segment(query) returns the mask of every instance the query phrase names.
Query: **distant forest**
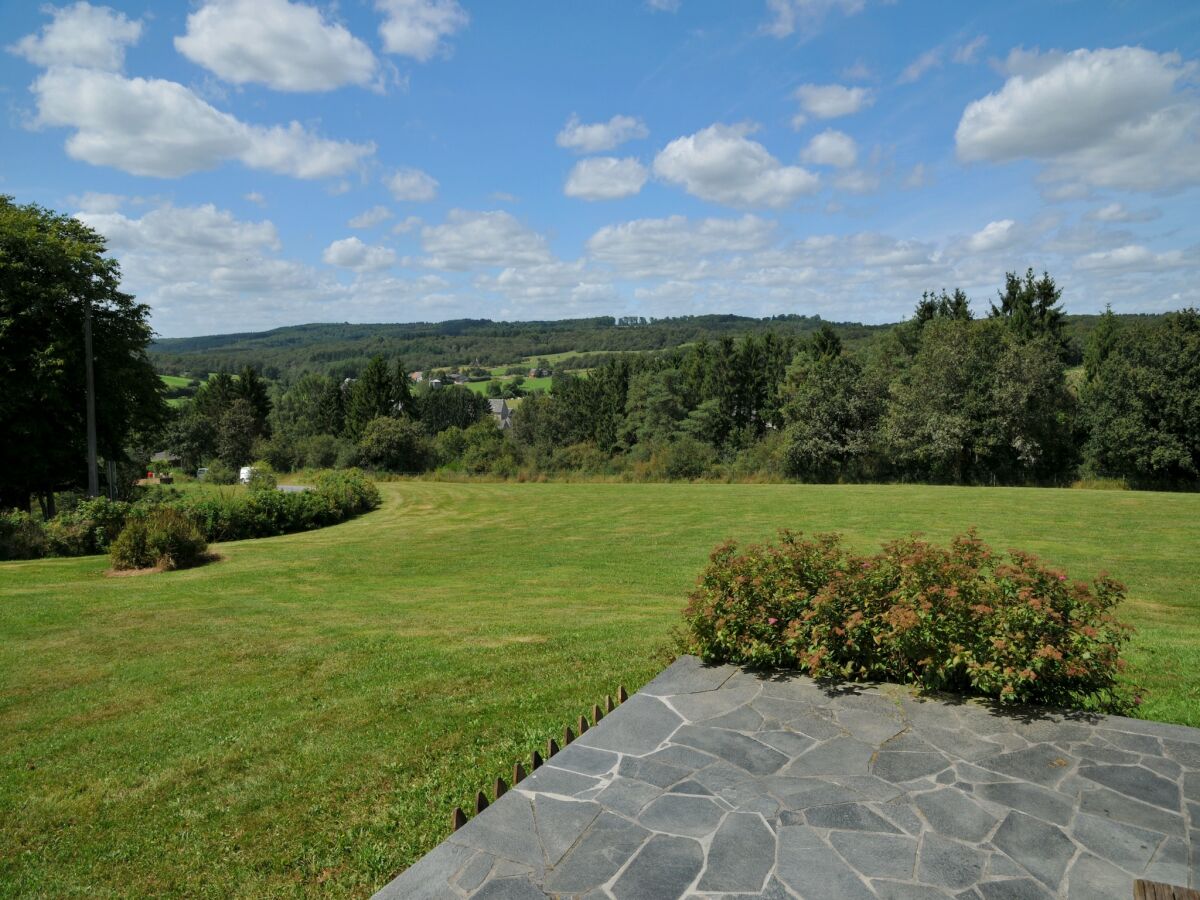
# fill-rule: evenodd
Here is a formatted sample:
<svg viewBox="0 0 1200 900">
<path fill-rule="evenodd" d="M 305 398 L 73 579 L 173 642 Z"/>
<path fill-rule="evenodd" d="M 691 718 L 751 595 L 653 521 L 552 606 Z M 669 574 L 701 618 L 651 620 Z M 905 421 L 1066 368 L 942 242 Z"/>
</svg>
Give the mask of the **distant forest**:
<svg viewBox="0 0 1200 900">
<path fill-rule="evenodd" d="M 588 368 L 606 359 L 602 354 L 623 351 L 661 351 L 699 342 L 772 333 L 780 337 L 809 337 L 827 325 L 851 351 L 895 328 L 895 324 L 871 325 L 849 322 L 827 322 L 819 316 L 787 315 L 759 318 L 730 315 L 705 315 L 656 319 L 603 317 L 552 321 L 508 322 L 466 319 L 435 323 L 381 324 L 310 324 L 284 327 L 262 332 L 159 339 L 150 344 L 151 357 L 161 374 L 192 375 L 219 372 L 235 373 L 251 365 L 272 381 L 293 382 L 304 374 L 316 373 L 340 378 L 357 377 L 374 356 L 402 360 L 411 371 L 475 364 L 487 367 L 507 365 L 525 359 L 565 353 L 589 354 Z M 1099 315 L 1066 315 L 1062 321 L 1068 364 L 1080 364 L 1087 336 L 1099 320 Z M 1151 323 L 1161 317 L 1152 315 L 1119 315 L 1121 321 Z"/>
</svg>

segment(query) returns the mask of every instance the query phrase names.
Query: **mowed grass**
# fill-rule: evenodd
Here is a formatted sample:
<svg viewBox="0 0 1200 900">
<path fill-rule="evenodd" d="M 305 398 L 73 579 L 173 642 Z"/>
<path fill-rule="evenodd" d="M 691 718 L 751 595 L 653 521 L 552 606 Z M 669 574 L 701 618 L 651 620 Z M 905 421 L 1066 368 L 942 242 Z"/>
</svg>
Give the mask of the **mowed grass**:
<svg viewBox="0 0 1200 900">
<path fill-rule="evenodd" d="M 1129 659 L 1149 692 L 1145 716 L 1200 726 L 1200 495 L 902 486 L 666 485 L 395 482 L 382 485 L 386 505 L 367 516 L 318 532 L 218 546 L 222 561 L 197 569 L 141 577 L 106 578 L 104 558 L 0 564 L 0 895 L 366 896 L 449 834 L 449 813 L 622 683 L 633 690 L 659 670 L 684 598 L 712 546 L 724 538 L 765 539 L 783 525 L 808 532 L 839 530 L 860 550 L 917 529 L 940 540 L 975 524 L 993 545 L 1027 547 L 1081 577 L 1107 570 L 1130 585 L 1124 616 L 1140 628 Z"/>
<path fill-rule="evenodd" d="M 525 377 L 522 387 L 526 392 L 537 391 L 550 392 L 553 381 L 552 377 L 539 377 L 533 378 Z M 467 382 L 465 386 L 476 393 L 486 396 L 488 387 L 491 382 L 485 381 L 477 381 L 473 382 Z M 503 384 L 513 379 L 510 377 L 500 377 L 492 379 Z"/>
</svg>

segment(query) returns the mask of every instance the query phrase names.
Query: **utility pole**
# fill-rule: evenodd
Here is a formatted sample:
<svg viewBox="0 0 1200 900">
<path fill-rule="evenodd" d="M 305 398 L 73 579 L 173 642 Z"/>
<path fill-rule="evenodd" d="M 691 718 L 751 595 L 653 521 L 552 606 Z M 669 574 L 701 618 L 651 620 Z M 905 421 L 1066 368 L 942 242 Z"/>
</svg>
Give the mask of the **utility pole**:
<svg viewBox="0 0 1200 900">
<path fill-rule="evenodd" d="M 87 453 L 88 481 L 88 496 L 93 499 L 99 495 L 97 460 L 97 448 L 94 375 L 93 370 L 93 353 L 92 322 L 90 301 L 85 301 L 84 333 L 86 385 Z"/>
</svg>

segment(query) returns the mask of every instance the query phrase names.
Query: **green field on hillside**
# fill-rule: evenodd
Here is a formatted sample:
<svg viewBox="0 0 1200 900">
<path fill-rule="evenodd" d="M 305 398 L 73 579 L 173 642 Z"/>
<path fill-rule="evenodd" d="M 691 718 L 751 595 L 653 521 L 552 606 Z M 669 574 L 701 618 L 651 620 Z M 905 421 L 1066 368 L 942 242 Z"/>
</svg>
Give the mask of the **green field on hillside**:
<svg viewBox="0 0 1200 900">
<path fill-rule="evenodd" d="M 915 529 L 941 540 L 974 524 L 995 547 L 1026 547 L 1081 577 L 1107 570 L 1130 586 L 1124 616 L 1139 629 L 1130 657 L 1135 675 L 1149 688 L 1146 717 L 1200 725 L 1200 495 L 905 486 L 665 485 L 398 482 L 381 485 L 386 503 L 376 512 L 322 531 L 216 546 L 223 560 L 197 569 L 138 577 L 107 578 L 102 557 L 0 564 L 0 895 L 366 896 L 448 834 L 449 812 L 624 682 L 632 691 L 660 669 L 685 596 L 713 545 L 727 537 L 763 540 L 783 525 L 808 532 L 838 530 L 863 551 Z"/>
<path fill-rule="evenodd" d="M 530 378 L 526 377 L 522 386 L 526 392 L 535 391 L 550 391 L 553 379 L 549 377 Z M 484 381 L 468 382 L 465 386 L 475 392 L 486 396 L 489 382 Z M 494 379 L 503 383 L 512 379 L 511 378 L 503 378 Z"/>
</svg>

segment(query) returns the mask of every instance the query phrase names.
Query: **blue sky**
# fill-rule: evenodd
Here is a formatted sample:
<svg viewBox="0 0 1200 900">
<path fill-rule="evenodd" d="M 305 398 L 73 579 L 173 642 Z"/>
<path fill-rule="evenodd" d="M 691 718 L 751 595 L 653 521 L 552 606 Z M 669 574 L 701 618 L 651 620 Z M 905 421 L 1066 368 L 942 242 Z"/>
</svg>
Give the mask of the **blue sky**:
<svg viewBox="0 0 1200 900">
<path fill-rule="evenodd" d="M 1158 311 L 1200 304 L 1200 229 L 1196 215 L 1200 165 L 1200 6 L 1175 2 L 1067 2 L 985 3 L 848 0 L 633 0 L 598 3 L 356 0 L 317 4 L 272 0 L 39 5 L 4 0 L 0 86 L 7 115 L 0 143 L 0 192 L 77 215 L 103 233 L 123 266 L 126 287 L 152 306 L 154 327 L 165 336 L 251 330 L 312 321 L 411 321 L 455 318 L 538 319 L 599 315 L 816 314 L 834 320 L 894 321 L 909 313 L 923 289 L 964 287 L 981 313 L 1007 270 L 1048 269 L 1060 282 L 1069 311 Z"/>
</svg>

